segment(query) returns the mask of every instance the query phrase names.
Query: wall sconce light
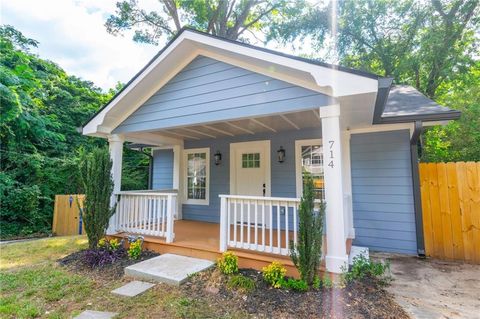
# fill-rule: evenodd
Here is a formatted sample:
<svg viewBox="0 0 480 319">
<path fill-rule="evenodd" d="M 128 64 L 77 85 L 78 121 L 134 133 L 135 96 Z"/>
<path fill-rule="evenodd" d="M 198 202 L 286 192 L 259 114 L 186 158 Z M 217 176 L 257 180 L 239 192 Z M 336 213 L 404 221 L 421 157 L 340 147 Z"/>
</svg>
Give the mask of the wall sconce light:
<svg viewBox="0 0 480 319">
<path fill-rule="evenodd" d="M 215 166 L 216 165 L 217 165 L 221 164 L 222 156 L 220 152 L 218 150 L 214 155 Z"/>
<path fill-rule="evenodd" d="M 281 145 L 280 147 L 277 151 L 278 162 L 281 163 L 283 163 L 285 159 L 285 151 Z"/>
</svg>

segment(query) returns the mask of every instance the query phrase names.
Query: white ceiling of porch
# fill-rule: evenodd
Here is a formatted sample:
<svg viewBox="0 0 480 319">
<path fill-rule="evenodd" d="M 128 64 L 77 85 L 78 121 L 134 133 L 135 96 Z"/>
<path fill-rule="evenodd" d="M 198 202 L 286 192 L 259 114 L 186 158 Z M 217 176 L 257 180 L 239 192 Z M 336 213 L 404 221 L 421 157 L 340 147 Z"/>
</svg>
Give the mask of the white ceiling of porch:
<svg viewBox="0 0 480 319">
<path fill-rule="evenodd" d="M 215 138 L 220 138 L 239 135 L 252 135 L 269 132 L 274 133 L 282 131 L 306 129 L 307 128 L 321 128 L 318 109 L 292 113 L 278 114 L 269 116 L 235 120 L 191 126 L 179 128 L 168 129 L 151 133 L 168 137 L 189 140 L 197 140 Z"/>
</svg>

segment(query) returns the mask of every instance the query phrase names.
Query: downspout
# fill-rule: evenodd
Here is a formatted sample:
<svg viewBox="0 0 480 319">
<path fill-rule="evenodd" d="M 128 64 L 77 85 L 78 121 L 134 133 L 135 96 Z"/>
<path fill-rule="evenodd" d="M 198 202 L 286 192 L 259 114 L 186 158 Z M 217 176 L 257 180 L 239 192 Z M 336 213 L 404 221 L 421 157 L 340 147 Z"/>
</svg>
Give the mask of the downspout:
<svg viewBox="0 0 480 319">
<path fill-rule="evenodd" d="M 425 248 L 424 239 L 422 211 L 421 197 L 420 186 L 418 159 L 418 144 L 421 134 L 423 130 L 423 126 L 422 121 L 415 121 L 414 126 L 414 130 L 412 136 L 410 140 L 410 148 L 412 176 L 413 188 L 414 206 L 415 216 L 416 232 L 417 250 L 418 255 L 424 257 L 425 255 Z"/>
</svg>

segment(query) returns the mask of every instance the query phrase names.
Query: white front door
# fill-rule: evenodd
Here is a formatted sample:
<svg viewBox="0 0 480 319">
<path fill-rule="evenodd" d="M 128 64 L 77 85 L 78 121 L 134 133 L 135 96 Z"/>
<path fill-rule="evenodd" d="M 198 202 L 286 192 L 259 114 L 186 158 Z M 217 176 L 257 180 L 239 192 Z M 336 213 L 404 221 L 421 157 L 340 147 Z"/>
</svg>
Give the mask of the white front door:
<svg viewBox="0 0 480 319">
<path fill-rule="evenodd" d="M 230 193 L 234 195 L 241 195 L 267 197 L 271 196 L 270 173 L 270 141 L 260 141 L 236 143 L 230 144 Z M 244 215 L 237 216 L 237 221 L 245 223 L 249 220 L 252 224 L 255 221 L 253 216 L 254 208 L 250 207 L 250 220 L 247 216 L 248 207 L 243 207 Z M 257 223 L 261 223 L 260 216 L 258 216 Z"/>
</svg>

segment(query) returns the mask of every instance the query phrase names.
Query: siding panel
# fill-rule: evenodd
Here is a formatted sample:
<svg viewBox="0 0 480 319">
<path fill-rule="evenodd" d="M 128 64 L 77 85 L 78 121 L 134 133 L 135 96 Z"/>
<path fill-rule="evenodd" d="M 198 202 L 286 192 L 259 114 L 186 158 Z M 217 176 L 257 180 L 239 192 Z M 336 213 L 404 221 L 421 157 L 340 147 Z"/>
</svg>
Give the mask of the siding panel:
<svg viewBox="0 0 480 319">
<path fill-rule="evenodd" d="M 365 246 L 373 250 L 416 254 L 416 231 L 414 211 L 409 141 L 409 131 L 399 131 L 358 134 L 351 135 L 351 145 L 352 189 L 354 224 L 356 235 L 354 245 Z"/>
<path fill-rule="evenodd" d="M 166 149 L 164 150 L 154 150 L 153 155 L 154 158 L 153 163 L 153 178 L 152 183 L 153 189 L 172 189 L 173 185 L 173 149 Z"/>
<path fill-rule="evenodd" d="M 325 105 L 331 104 L 330 98 L 323 94 L 262 75 L 228 64 L 204 57 L 197 57 L 181 72 L 175 76 L 114 130 L 114 133 L 153 130 L 184 125 L 189 125 L 229 119 L 308 109 Z"/>
</svg>

